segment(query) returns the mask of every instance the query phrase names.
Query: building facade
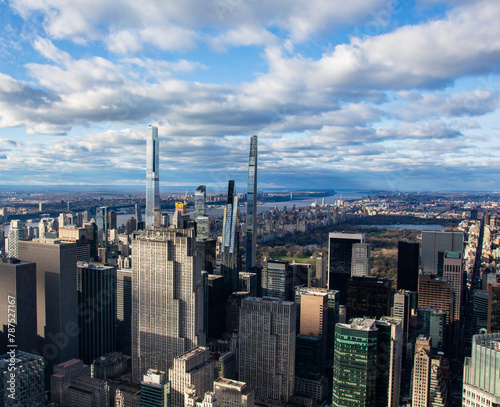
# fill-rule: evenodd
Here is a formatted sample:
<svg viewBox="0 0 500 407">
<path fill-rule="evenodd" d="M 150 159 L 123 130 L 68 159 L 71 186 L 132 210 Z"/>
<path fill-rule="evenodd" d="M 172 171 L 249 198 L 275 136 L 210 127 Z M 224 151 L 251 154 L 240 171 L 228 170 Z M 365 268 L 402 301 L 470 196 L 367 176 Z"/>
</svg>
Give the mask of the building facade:
<svg viewBox="0 0 500 407">
<path fill-rule="evenodd" d="M 148 369 L 141 382 L 141 393 L 140 397 L 141 407 L 172 407 L 171 398 L 171 382 L 167 380 L 166 372 L 152 369 Z"/>
<path fill-rule="evenodd" d="M 467 407 L 494 407 L 500 405 L 500 332 L 489 334 L 473 336 L 471 357 L 466 357 L 464 367 L 463 390 L 463 399 L 462 406 Z"/>
<path fill-rule="evenodd" d="M 249 297 L 242 301 L 239 330 L 239 379 L 255 390 L 255 398 L 263 402 L 282 404 L 292 401 L 295 384 L 296 313 L 296 307 L 295 303 L 269 298 L 261 298 Z"/>
<path fill-rule="evenodd" d="M 420 246 L 418 242 L 398 241 L 398 253 L 397 276 L 397 286 L 398 290 L 407 290 L 416 292 L 418 289 L 418 280 L 420 260 Z"/>
<path fill-rule="evenodd" d="M 174 226 L 154 232 L 149 232 L 136 238 L 132 255 L 133 282 L 132 291 L 132 358 L 133 378 L 137 383 L 150 368 L 166 371 L 172 366 L 174 358 L 197 346 L 205 344 L 205 333 L 203 329 L 204 311 L 204 295 L 200 260 L 197 254 L 195 228 L 193 223 L 177 212 L 174 216 Z"/>
<path fill-rule="evenodd" d="M 328 288 L 340 291 L 340 304 L 346 304 L 347 298 L 347 280 L 351 277 L 352 261 L 352 245 L 358 243 L 365 243 L 365 234 L 359 234 L 339 233 L 335 232 L 329 234 L 329 258 L 328 262 L 329 270 L 329 275 Z"/>
<path fill-rule="evenodd" d="M 0 406 L 20 406 L 41 407 L 46 405 L 45 384 L 45 361 L 43 357 L 21 351 L 14 351 L 0 356 Z"/>
<path fill-rule="evenodd" d="M 57 364 L 78 357 L 78 302 L 76 274 L 77 254 L 76 243 L 67 243 L 51 239 L 34 239 L 33 241 L 19 242 L 19 255 L 22 260 L 36 263 L 36 278 L 37 290 L 36 294 L 37 308 L 37 333 L 40 338 L 39 351 L 46 360 L 49 369 L 47 374 L 52 374 L 52 367 Z"/>
<path fill-rule="evenodd" d="M 214 392 L 217 400 L 220 407 L 253 407 L 255 400 L 255 391 L 247 386 L 244 382 L 237 381 L 224 378 L 217 378 L 214 383 Z"/>
<path fill-rule="evenodd" d="M 79 337 L 79 355 L 85 364 L 90 364 L 94 359 L 116 350 L 116 268 L 84 262 L 77 262 L 77 267 L 78 315 Z"/>
<path fill-rule="evenodd" d="M 181 355 L 175 358 L 172 368 L 169 369 L 169 379 L 171 383 L 171 407 L 183 407 L 184 403 L 184 393 L 186 388 L 193 386 L 201 397 L 206 393 L 213 390 L 214 374 L 214 368 L 213 361 L 210 357 L 210 352 L 208 348 L 204 347 L 196 347 Z"/>
<path fill-rule="evenodd" d="M 37 346 L 37 314 L 36 291 L 36 267 L 35 263 L 23 262 L 14 258 L 0 258 L 0 297 L 3 301 L 0 305 L 0 354 L 7 352 L 7 345 L 9 342 L 9 326 L 15 326 L 15 335 L 13 335 L 18 350 L 29 352 L 33 352 Z"/>
<path fill-rule="evenodd" d="M 236 193 L 234 180 L 230 180 L 228 184 L 227 205 L 224 211 L 224 216 L 221 252 L 221 273 L 224 277 L 227 295 L 238 290 L 239 274 L 239 223 L 238 218 L 239 214 L 238 207 L 238 198 Z"/>
</svg>

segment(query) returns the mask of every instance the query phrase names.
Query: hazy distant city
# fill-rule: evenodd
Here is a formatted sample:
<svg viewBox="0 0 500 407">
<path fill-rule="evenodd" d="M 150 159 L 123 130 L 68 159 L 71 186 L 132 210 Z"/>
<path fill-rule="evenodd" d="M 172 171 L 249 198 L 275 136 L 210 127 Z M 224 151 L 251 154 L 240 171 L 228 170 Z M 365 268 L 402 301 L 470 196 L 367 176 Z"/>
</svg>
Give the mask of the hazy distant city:
<svg viewBox="0 0 500 407">
<path fill-rule="evenodd" d="M 1 236 L 0 290 L 6 305 L 1 307 L 0 366 L 3 405 L 114 406 L 423 406 L 498 405 L 500 353 L 500 195 L 496 193 L 409 193 L 378 191 L 259 191 L 258 136 L 249 138 L 248 180 L 242 193 L 233 179 L 228 181 L 227 193 L 211 193 L 204 184 L 183 194 L 160 194 L 160 145 L 157 127 L 150 125 L 146 132 L 146 192 L 100 192 L 4 190 L 0 196 Z"/>
</svg>

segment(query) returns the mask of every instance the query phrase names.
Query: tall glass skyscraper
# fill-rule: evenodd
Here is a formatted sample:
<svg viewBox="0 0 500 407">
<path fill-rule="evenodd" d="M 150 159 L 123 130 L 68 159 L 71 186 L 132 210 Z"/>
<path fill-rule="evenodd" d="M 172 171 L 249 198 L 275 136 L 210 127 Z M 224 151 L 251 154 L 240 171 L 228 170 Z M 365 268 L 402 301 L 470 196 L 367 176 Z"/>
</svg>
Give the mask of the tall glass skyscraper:
<svg viewBox="0 0 500 407">
<path fill-rule="evenodd" d="M 238 264 L 239 243 L 238 230 L 238 198 L 236 194 L 234 180 L 230 180 L 228 186 L 227 206 L 224 212 L 224 218 L 221 255 L 221 269 L 228 295 L 238 290 L 239 275 Z"/>
<path fill-rule="evenodd" d="M 249 272 L 251 268 L 255 266 L 256 262 L 256 235 L 255 231 L 257 208 L 257 147 L 258 139 L 256 135 L 251 137 L 249 159 L 248 178 L 247 201 L 246 235 L 246 271 Z"/>
<path fill-rule="evenodd" d="M 159 227 L 161 223 L 160 198 L 159 191 L 159 151 L 158 128 L 150 125 L 148 129 L 146 155 L 146 218 L 146 228 L 150 229 L 154 226 Z"/>
<path fill-rule="evenodd" d="M 328 288 L 340 291 L 340 304 L 346 304 L 347 298 L 347 280 L 351 277 L 352 259 L 352 248 L 355 243 L 365 243 L 365 235 L 360 233 L 353 234 L 347 233 L 338 233 L 334 232 L 329 234 L 329 277 Z"/>
<path fill-rule="evenodd" d="M 209 218 L 206 214 L 205 204 L 206 202 L 206 185 L 201 185 L 195 190 L 194 206 L 194 210 L 195 220 L 197 224 L 197 238 L 202 239 L 209 239 L 210 235 L 210 225 Z"/>
</svg>

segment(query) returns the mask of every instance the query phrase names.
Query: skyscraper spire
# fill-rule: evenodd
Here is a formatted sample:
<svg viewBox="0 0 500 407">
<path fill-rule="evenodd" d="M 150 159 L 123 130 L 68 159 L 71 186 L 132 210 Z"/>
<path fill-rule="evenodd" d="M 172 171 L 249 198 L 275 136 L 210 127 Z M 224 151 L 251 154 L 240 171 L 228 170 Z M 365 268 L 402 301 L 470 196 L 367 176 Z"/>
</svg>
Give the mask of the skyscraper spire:
<svg viewBox="0 0 500 407">
<path fill-rule="evenodd" d="M 257 147 L 258 139 L 256 135 L 251 137 L 249 159 L 248 179 L 247 200 L 246 238 L 246 271 L 249 272 L 251 267 L 254 267 L 256 263 L 256 238 L 255 229 L 257 209 Z"/>
<path fill-rule="evenodd" d="M 161 223 L 160 198 L 159 191 L 159 151 L 158 128 L 150 125 L 148 128 L 146 157 L 146 207 L 146 229 L 150 229 L 154 226 L 159 227 Z"/>
</svg>

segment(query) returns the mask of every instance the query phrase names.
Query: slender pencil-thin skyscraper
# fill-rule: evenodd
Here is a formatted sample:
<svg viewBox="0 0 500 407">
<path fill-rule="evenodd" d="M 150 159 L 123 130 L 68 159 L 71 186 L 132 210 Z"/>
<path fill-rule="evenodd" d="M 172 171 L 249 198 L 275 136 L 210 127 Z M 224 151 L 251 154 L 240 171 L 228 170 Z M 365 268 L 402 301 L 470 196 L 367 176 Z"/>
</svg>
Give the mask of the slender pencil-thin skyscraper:
<svg viewBox="0 0 500 407">
<path fill-rule="evenodd" d="M 160 201 L 159 188 L 159 151 L 158 128 L 150 125 L 148 128 L 146 157 L 146 207 L 146 228 L 150 229 L 154 226 L 159 227 L 161 223 Z"/>
<path fill-rule="evenodd" d="M 247 202 L 246 234 L 246 271 L 249 272 L 251 268 L 255 266 L 256 262 L 256 236 L 255 231 L 257 207 L 257 147 L 258 139 L 256 135 L 251 137 L 249 158 L 248 179 Z"/>
</svg>

